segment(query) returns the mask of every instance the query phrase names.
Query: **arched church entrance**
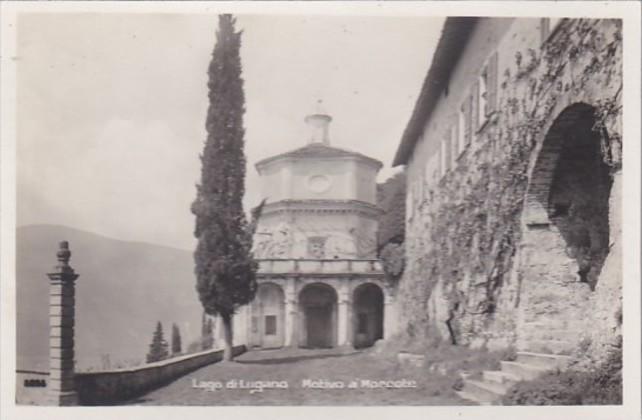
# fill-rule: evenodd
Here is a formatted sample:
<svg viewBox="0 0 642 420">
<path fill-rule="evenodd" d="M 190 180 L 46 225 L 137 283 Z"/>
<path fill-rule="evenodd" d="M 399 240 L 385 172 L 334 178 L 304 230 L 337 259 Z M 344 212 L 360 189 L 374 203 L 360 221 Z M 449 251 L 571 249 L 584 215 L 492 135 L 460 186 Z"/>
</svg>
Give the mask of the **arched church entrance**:
<svg viewBox="0 0 642 420">
<path fill-rule="evenodd" d="M 252 305 L 250 345 L 265 348 L 277 348 L 284 346 L 284 303 L 285 299 L 283 290 L 279 285 L 272 283 L 260 283 L 255 298 Z"/>
<path fill-rule="evenodd" d="M 331 286 L 321 283 L 314 283 L 305 286 L 301 292 L 299 298 L 300 311 L 303 315 L 302 320 L 300 340 L 299 344 L 301 347 L 314 348 L 330 348 L 336 346 L 337 332 L 337 295 L 335 290 Z"/>
<path fill-rule="evenodd" d="M 384 295 L 380 287 L 372 283 L 367 283 L 357 287 L 354 291 L 353 300 L 353 327 L 354 335 L 353 342 L 355 348 L 361 348 L 371 346 L 379 339 L 383 338 Z"/>
<path fill-rule="evenodd" d="M 531 350 L 550 350 L 564 353 L 578 341 L 588 309 L 588 299 L 599 280 L 599 276 L 609 250 L 609 200 L 612 180 L 603 155 L 606 133 L 594 131 L 594 108 L 585 104 L 575 104 L 565 109 L 554 121 L 546 136 L 532 173 L 525 204 L 526 229 L 524 238 L 529 250 L 524 287 L 524 335 Z"/>
</svg>

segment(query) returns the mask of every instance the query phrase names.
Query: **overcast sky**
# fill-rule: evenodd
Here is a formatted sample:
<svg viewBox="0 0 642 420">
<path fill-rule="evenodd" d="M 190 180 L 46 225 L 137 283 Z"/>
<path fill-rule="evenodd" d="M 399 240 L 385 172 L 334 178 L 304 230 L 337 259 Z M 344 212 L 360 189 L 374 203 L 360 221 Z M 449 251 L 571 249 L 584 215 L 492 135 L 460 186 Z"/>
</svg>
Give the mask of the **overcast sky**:
<svg viewBox="0 0 642 420">
<path fill-rule="evenodd" d="M 215 41 L 216 15 L 104 14 L 23 14 L 18 21 L 18 111 L 17 163 L 18 225 L 47 223 L 64 225 L 118 238 L 192 249 L 194 216 L 189 211 L 200 172 L 199 156 L 206 136 L 204 124 L 207 107 L 206 71 Z M 262 158 L 304 145 L 306 128 L 302 120 L 320 98 L 333 120 L 330 130 L 331 145 L 361 152 L 385 163 L 378 180 L 382 181 L 395 171 L 389 166 L 417 97 L 443 24 L 443 19 L 422 17 L 314 17 L 238 15 L 237 27 L 244 30 L 241 50 L 246 98 L 246 152 L 248 156 L 246 206 L 257 205 L 260 195 L 254 163 Z"/>
</svg>

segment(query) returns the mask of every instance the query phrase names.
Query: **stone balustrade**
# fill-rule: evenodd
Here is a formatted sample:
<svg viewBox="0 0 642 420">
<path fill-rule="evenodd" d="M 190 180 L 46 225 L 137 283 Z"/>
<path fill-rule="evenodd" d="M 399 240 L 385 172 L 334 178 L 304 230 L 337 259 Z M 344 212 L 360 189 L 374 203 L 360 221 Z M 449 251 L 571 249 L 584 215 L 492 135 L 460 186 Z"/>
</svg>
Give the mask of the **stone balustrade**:
<svg viewBox="0 0 642 420">
<path fill-rule="evenodd" d="M 315 259 L 259 259 L 259 275 L 264 274 L 293 274 L 302 273 L 339 274 L 370 274 L 383 273 L 381 264 L 378 260 L 370 259 L 354 260 L 356 259 L 327 259 L 323 260 Z"/>
</svg>

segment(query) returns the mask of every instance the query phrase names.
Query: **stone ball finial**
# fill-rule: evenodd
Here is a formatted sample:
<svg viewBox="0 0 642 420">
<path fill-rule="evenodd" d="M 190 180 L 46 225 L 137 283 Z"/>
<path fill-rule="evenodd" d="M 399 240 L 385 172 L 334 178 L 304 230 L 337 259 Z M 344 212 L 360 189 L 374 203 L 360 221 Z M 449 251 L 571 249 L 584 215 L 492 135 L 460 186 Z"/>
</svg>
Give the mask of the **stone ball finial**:
<svg viewBox="0 0 642 420">
<path fill-rule="evenodd" d="M 71 251 L 69 250 L 69 246 L 68 241 L 61 241 L 59 244 L 59 249 L 57 253 L 57 257 L 60 264 L 60 265 L 64 266 L 68 266 L 69 261 L 71 256 Z"/>
</svg>

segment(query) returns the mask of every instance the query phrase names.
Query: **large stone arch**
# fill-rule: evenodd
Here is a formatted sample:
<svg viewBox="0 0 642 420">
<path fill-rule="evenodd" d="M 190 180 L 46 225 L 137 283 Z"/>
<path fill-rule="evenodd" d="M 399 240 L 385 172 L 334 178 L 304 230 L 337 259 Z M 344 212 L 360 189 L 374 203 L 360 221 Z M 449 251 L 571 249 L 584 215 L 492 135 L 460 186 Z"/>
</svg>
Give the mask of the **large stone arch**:
<svg viewBox="0 0 642 420">
<path fill-rule="evenodd" d="M 609 201 L 611 186 L 611 176 L 602 156 L 605 132 L 595 132 L 595 108 L 585 103 L 574 103 L 561 111 L 552 121 L 544 133 L 542 142 L 531 168 L 523 215 L 523 252 L 521 305 L 518 347 L 538 351 L 568 352 L 578 342 L 586 320 L 589 316 L 591 292 L 596 286 L 609 249 Z"/>
<path fill-rule="evenodd" d="M 298 329 L 300 333 L 298 337 L 300 347 L 315 348 L 328 348 L 336 346 L 338 337 L 337 331 L 338 301 L 338 294 L 334 287 L 324 282 L 313 282 L 305 285 L 299 293 L 298 301 L 299 303 L 299 312 L 301 315 Z"/>
<path fill-rule="evenodd" d="M 250 345 L 265 348 L 276 348 L 284 346 L 285 340 L 285 295 L 283 289 L 279 284 L 272 282 L 261 282 L 258 286 L 255 299 L 252 303 L 251 308 Z"/>
<path fill-rule="evenodd" d="M 355 348 L 359 348 L 371 346 L 375 343 L 375 341 L 384 337 L 384 291 L 378 284 L 371 282 L 365 282 L 356 287 L 353 292 L 352 332 L 354 332 L 353 343 Z"/>
</svg>

